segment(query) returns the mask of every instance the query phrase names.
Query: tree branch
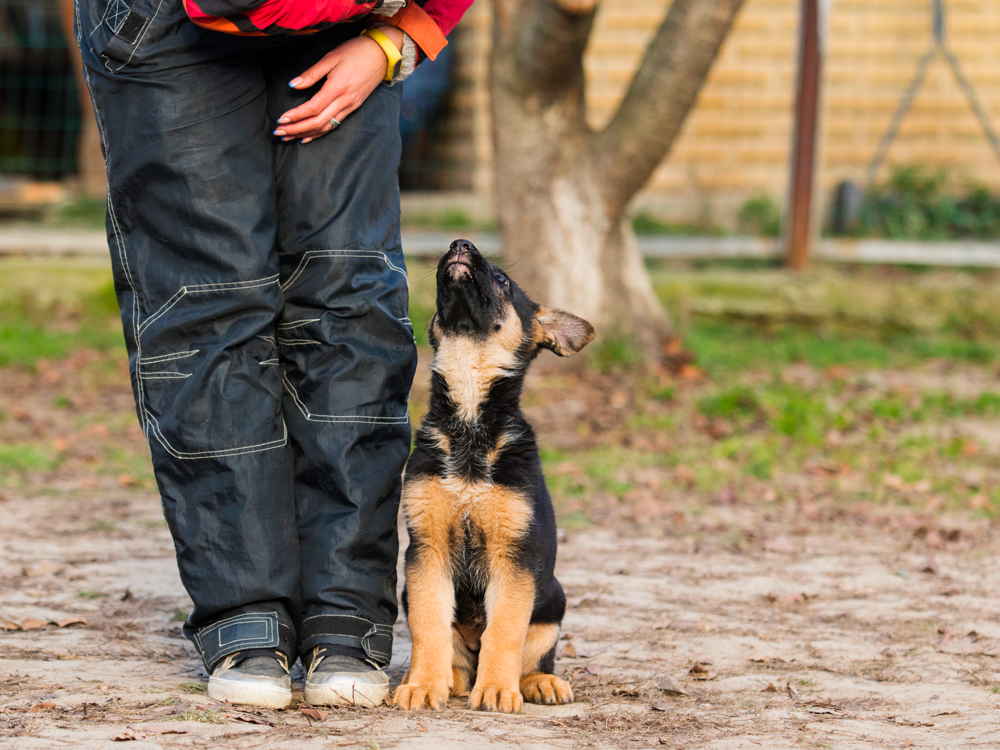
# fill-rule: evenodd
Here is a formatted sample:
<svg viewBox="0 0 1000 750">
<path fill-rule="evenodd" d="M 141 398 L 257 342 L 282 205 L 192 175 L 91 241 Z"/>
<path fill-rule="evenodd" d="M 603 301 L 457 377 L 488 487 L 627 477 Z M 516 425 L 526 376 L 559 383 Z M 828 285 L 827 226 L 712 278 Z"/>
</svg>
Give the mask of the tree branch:
<svg viewBox="0 0 1000 750">
<path fill-rule="evenodd" d="M 606 128 L 595 136 L 591 144 L 591 153 L 603 182 L 603 192 L 612 205 L 622 208 L 645 183 L 670 150 L 727 35 L 743 0 L 674 0 L 669 12 L 653 38 L 618 110 Z"/>
<path fill-rule="evenodd" d="M 557 91 L 580 85 L 583 73 L 582 57 L 588 41 L 596 11 L 596 0 L 523 0 L 517 12 L 523 15 L 515 24 L 513 49 L 515 61 L 523 81 L 530 89 L 541 92 Z"/>
</svg>

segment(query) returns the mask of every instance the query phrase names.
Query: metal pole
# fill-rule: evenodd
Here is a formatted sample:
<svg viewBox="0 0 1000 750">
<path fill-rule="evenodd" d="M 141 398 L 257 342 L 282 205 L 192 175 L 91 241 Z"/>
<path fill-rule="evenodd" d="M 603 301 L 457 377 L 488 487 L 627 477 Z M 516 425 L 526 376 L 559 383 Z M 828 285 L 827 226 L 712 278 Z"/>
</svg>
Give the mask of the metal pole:
<svg viewBox="0 0 1000 750">
<path fill-rule="evenodd" d="M 794 137 L 788 233 L 787 265 L 794 270 L 802 270 L 808 263 L 811 240 L 811 223 L 819 107 L 821 56 L 819 0 L 802 0 L 798 84 L 794 118 Z"/>
</svg>

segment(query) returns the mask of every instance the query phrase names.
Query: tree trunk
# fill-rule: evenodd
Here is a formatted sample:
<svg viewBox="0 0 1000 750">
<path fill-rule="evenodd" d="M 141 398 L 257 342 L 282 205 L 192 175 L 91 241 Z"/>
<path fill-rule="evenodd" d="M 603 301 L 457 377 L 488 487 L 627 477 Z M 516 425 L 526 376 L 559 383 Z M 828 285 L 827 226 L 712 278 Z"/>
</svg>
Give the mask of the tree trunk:
<svg viewBox="0 0 1000 750">
<path fill-rule="evenodd" d="M 743 0 L 676 0 L 652 41 L 616 116 L 605 130 L 594 134 L 586 124 L 582 59 L 595 14 L 595 0 L 494 0 L 493 39 L 490 80 L 495 150 L 496 201 L 505 254 L 517 279 L 539 303 L 566 309 L 591 321 L 596 327 L 639 335 L 646 342 L 669 326 L 643 266 L 625 208 L 670 149 Z"/>
<path fill-rule="evenodd" d="M 559 87 L 537 87 L 515 53 L 518 29 L 503 23 L 504 0 L 496 0 L 491 73 L 491 97 L 495 147 L 496 201 L 505 254 L 519 283 L 542 305 L 564 308 L 601 326 L 642 332 L 652 326 L 665 326 L 666 320 L 642 264 L 630 225 L 624 218 L 624 206 L 609 206 L 588 147 L 593 136 L 585 121 L 582 53 L 559 74 Z M 583 20 L 588 34 L 592 15 Z"/>
</svg>

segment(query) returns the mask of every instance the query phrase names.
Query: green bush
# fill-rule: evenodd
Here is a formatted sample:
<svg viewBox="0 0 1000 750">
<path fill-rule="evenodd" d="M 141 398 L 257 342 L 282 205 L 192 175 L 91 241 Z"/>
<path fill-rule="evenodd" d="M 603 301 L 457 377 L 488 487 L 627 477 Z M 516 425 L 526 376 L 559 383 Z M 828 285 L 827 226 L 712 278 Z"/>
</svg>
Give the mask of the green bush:
<svg viewBox="0 0 1000 750">
<path fill-rule="evenodd" d="M 917 166 L 908 166 L 896 170 L 888 182 L 870 190 L 862 205 L 859 231 L 861 235 L 879 236 L 892 239 L 987 239 L 1000 238 L 1000 196 L 979 185 L 968 185 L 962 191 L 948 190 L 948 179 L 944 173 L 931 171 Z"/>
<path fill-rule="evenodd" d="M 773 198 L 768 195 L 760 195 L 747 200 L 741 208 L 738 215 L 739 227 L 742 232 L 759 236 L 774 237 L 779 236 L 781 227 L 781 213 L 780 208 Z"/>
</svg>

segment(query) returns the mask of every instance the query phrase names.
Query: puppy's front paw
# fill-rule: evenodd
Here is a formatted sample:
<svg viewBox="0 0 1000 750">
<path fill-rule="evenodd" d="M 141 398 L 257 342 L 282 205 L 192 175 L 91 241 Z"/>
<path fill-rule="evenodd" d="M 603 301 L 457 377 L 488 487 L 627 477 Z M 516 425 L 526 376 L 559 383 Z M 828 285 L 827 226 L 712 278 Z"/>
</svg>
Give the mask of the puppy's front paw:
<svg viewBox="0 0 1000 750">
<path fill-rule="evenodd" d="M 523 703 L 521 693 L 517 687 L 510 688 L 498 685 L 483 685 L 477 684 L 473 689 L 470 695 L 470 709 L 475 710 L 481 710 L 493 712 L 512 713 L 520 713 Z"/>
<path fill-rule="evenodd" d="M 447 684 L 440 686 L 427 686 L 419 684 L 402 684 L 396 690 L 393 703 L 397 708 L 408 711 L 429 709 L 436 711 L 443 711 L 446 707 L 449 691 Z"/>
<path fill-rule="evenodd" d="M 531 703 L 546 704 L 552 705 L 569 703 L 574 700 L 572 689 L 563 679 L 551 674 L 536 673 L 522 677 L 520 681 L 520 689 L 524 699 Z"/>
</svg>

